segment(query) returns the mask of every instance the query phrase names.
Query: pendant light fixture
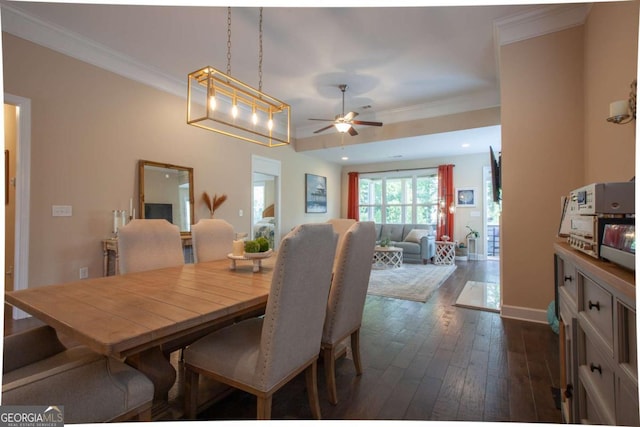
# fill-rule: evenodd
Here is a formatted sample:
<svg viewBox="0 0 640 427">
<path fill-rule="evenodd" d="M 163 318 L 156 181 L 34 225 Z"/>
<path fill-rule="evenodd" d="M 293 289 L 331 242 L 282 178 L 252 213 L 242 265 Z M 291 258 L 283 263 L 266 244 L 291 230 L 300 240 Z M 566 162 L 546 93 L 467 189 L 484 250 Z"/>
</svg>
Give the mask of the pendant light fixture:
<svg viewBox="0 0 640 427">
<path fill-rule="evenodd" d="M 188 124 L 232 137 L 270 147 L 286 145 L 290 143 L 290 105 L 262 92 L 262 62 L 263 58 L 262 35 L 263 7 L 260 8 L 259 32 L 259 62 L 258 66 L 259 82 L 258 90 L 232 77 L 231 76 L 231 7 L 227 8 L 227 70 L 226 74 L 210 66 L 205 67 L 188 74 L 187 120 Z"/>
</svg>

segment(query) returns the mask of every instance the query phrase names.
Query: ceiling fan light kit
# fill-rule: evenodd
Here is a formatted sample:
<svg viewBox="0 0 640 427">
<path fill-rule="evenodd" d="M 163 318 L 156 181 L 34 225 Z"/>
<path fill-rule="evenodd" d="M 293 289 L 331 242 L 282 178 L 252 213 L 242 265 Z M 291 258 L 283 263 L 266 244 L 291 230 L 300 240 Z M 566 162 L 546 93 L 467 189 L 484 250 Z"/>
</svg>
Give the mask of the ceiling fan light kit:
<svg viewBox="0 0 640 427">
<path fill-rule="evenodd" d="M 351 128 L 351 124 L 350 123 L 342 122 L 338 122 L 334 124 L 339 133 L 345 133 Z"/>
<path fill-rule="evenodd" d="M 318 119 L 312 118 L 308 120 L 323 121 L 329 121 L 334 123 L 313 132 L 317 134 L 333 127 L 340 133 L 348 133 L 352 136 L 359 135 L 353 125 L 382 126 L 382 122 L 365 121 L 353 120 L 359 114 L 353 111 L 349 112 L 345 115 L 344 111 L 345 95 L 346 89 L 349 87 L 345 84 L 341 84 L 337 86 L 342 91 L 342 114 L 336 116 L 334 120 L 328 119 Z"/>
<path fill-rule="evenodd" d="M 259 89 L 256 89 L 230 76 L 231 46 L 231 11 L 228 7 L 227 74 L 213 67 L 207 66 L 188 74 L 187 115 L 187 124 L 239 139 L 269 147 L 275 147 L 290 144 L 290 123 L 291 109 L 289 105 L 267 94 L 262 91 L 262 7 L 260 10 Z"/>
</svg>

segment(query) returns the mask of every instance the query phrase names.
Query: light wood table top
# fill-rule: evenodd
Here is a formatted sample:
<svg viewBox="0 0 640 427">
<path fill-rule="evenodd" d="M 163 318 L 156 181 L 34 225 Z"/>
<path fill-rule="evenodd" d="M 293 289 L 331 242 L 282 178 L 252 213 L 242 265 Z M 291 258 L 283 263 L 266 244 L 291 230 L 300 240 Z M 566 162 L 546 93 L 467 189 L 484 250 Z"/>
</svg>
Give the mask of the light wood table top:
<svg viewBox="0 0 640 427">
<path fill-rule="evenodd" d="M 116 276 L 104 277 L 10 292 L 5 295 L 7 302 L 29 313 L 83 344 L 102 354 L 118 358 L 123 358 L 225 320 L 231 317 L 266 306 L 275 257 L 264 262 L 264 268 L 254 273 L 250 265 L 230 271 L 228 259 Z"/>
</svg>

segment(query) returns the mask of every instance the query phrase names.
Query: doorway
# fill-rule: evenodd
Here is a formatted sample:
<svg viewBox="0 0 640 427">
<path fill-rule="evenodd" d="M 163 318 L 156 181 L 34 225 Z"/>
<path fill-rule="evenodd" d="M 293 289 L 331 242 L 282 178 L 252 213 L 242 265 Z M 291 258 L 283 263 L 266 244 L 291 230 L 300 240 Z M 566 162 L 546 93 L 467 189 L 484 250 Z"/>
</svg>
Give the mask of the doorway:
<svg viewBox="0 0 640 427">
<path fill-rule="evenodd" d="M 5 292 L 14 290 L 15 229 L 15 202 L 16 196 L 15 189 L 15 185 L 17 134 L 17 107 L 9 104 L 4 104 L 4 160 L 5 172 L 4 176 L 5 188 L 5 237 L 4 258 Z M 5 321 L 12 318 L 12 314 L 11 307 L 5 304 Z"/>
<path fill-rule="evenodd" d="M 31 103 L 29 99 L 4 93 L 5 103 L 5 138 L 9 137 L 13 142 L 4 141 L 11 147 L 4 146 L 9 150 L 13 149 L 13 153 L 7 153 L 9 164 L 9 173 L 5 177 L 5 189 L 8 190 L 10 204 L 6 204 L 6 213 L 14 218 L 13 225 L 4 224 L 10 228 L 8 236 L 5 229 L 5 253 L 12 252 L 11 259 L 5 259 L 5 290 L 11 287 L 15 290 L 26 289 L 28 285 L 29 226 L 30 216 L 29 202 L 30 198 L 30 164 L 31 142 Z M 9 310 L 5 307 L 5 316 L 11 315 L 15 319 L 30 317 L 27 313 L 17 309 Z"/>
<path fill-rule="evenodd" d="M 484 220 L 485 249 L 486 255 L 488 260 L 500 260 L 500 222 L 501 202 L 494 202 L 493 191 L 493 187 L 492 172 L 490 167 L 483 167 L 483 177 L 485 192 L 484 191 L 485 198 L 484 202 L 485 210 Z"/>
<path fill-rule="evenodd" d="M 270 248 L 277 249 L 279 241 L 280 229 L 280 180 L 281 166 L 280 161 L 254 155 L 252 158 L 252 179 L 251 238 L 264 237 L 269 241 Z"/>
</svg>

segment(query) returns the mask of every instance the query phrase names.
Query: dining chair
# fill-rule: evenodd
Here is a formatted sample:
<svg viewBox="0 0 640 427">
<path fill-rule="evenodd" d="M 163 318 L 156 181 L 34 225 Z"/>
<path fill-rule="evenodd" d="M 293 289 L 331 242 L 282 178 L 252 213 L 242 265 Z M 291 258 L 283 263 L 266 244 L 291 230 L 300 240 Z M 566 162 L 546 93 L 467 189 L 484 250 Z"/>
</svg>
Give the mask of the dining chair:
<svg viewBox="0 0 640 427">
<path fill-rule="evenodd" d="M 121 274 L 157 269 L 185 264 L 179 227 L 163 219 L 134 219 L 125 226 L 119 229 L 118 238 L 119 269 Z"/>
<path fill-rule="evenodd" d="M 227 254 L 231 253 L 233 248 L 234 232 L 233 226 L 226 221 L 221 219 L 202 219 L 191 227 L 192 235 L 192 242 L 194 254 L 194 260 L 196 263 L 222 259 L 226 258 Z"/>
<path fill-rule="evenodd" d="M 337 260 L 340 256 L 341 246 L 342 248 L 342 242 L 346 233 L 350 227 L 356 223 L 356 219 L 338 218 L 332 218 L 326 221 L 332 225 L 334 230 L 338 235 L 338 240 L 335 259 Z M 334 264 L 334 271 L 335 269 L 335 262 Z"/>
<path fill-rule="evenodd" d="M 197 412 L 197 395 L 199 375 L 206 376 L 257 396 L 257 419 L 270 419 L 272 398 L 274 393 L 301 372 L 305 371 L 308 397 L 313 418 L 320 419 L 320 410 L 317 388 L 317 363 L 332 274 L 337 238 L 330 224 L 317 223 L 297 226 L 282 240 L 274 266 L 269 296 L 264 317 L 258 317 L 244 320 L 210 334 L 187 347 L 184 352 L 185 372 L 185 412 L 190 419 L 194 419 Z"/>
<path fill-rule="evenodd" d="M 328 302 L 321 345 L 329 400 L 334 405 L 338 403 L 335 374 L 335 360 L 344 353 L 346 347 L 339 345 L 350 336 L 353 360 L 357 375 L 362 375 L 362 367 L 359 342 L 359 335 L 366 296 L 371 271 L 376 235 L 374 222 L 357 222 L 345 233 L 339 255 L 336 260 Z"/>
<path fill-rule="evenodd" d="M 92 423 L 131 420 L 132 419 L 150 421 L 154 389 L 154 385 L 146 376 L 127 364 L 94 352 L 85 346 L 65 347 L 58 338 L 55 330 L 49 326 L 40 326 L 4 338 L 3 354 L 2 405 L 64 405 L 64 423 Z"/>
</svg>

